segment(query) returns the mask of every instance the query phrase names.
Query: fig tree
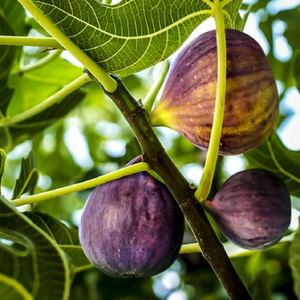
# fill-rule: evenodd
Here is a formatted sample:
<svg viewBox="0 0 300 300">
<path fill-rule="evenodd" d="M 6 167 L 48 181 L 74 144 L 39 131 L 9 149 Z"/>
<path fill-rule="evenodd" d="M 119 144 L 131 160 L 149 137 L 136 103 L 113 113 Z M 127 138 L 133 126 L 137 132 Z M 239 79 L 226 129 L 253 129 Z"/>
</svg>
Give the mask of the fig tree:
<svg viewBox="0 0 300 300">
<path fill-rule="evenodd" d="M 181 246 L 184 230 L 184 217 L 178 205 L 166 186 L 146 172 L 139 172 L 98 186 L 90 195 L 84 208 L 79 228 L 79 236 L 84 253 L 94 266 L 106 274 L 115 277 L 146 277 L 155 275 L 170 267 L 177 257 Z"/>
<path fill-rule="evenodd" d="M 278 114 L 278 97 L 276 84 L 265 54 L 259 44 L 250 36 L 240 31 L 227 29 L 226 33 L 227 55 L 227 69 L 226 96 L 224 118 L 219 150 L 220 155 L 234 155 L 243 153 L 256 147 L 268 138 L 275 126 Z M 217 79 L 217 70 L 218 66 L 217 57 L 216 30 L 205 33 L 196 38 L 193 42 L 179 53 L 172 66 L 159 102 L 150 115 L 150 120 L 153 126 L 166 126 L 180 133 L 198 147 L 204 150 L 208 148 L 210 139 L 214 113 Z"/>
<path fill-rule="evenodd" d="M 251 170 L 242 171 L 233 175 L 225 182 L 212 200 L 207 200 L 203 202 L 205 210 L 211 214 L 222 233 L 230 240 L 234 243 L 243 248 L 250 249 L 263 249 L 272 246 L 280 240 L 289 226 L 291 218 L 291 202 L 289 192 L 284 182 L 273 173 L 263 169 L 249 169 Z"/>
</svg>

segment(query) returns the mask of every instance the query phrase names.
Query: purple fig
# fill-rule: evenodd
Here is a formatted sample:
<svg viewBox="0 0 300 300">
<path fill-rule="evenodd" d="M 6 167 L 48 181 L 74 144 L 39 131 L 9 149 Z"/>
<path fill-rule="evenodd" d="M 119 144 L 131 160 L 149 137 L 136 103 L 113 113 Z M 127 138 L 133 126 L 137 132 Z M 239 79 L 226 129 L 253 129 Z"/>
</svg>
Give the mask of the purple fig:
<svg viewBox="0 0 300 300">
<path fill-rule="evenodd" d="M 79 228 L 79 234 L 82 247 L 87 257 L 94 266 L 106 274 L 115 277 L 147 277 L 155 275 L 170 267 L 177 257 L 181 246 L 184 230 L 184 217 L 177 203 L 165 185 L 146 172 L 139 172 L 98 186 L 91 194 L 84 208 Z"/>
<path fill-rule="evenodd" d="M 278 97 L 276 84 L 265 54 L 258 43 L 248 35 L 238 30 L 226 29 L 227 55 L 227 79 L 225 108 L 223 125 L 220 143 L 219 154 L 224 155 L 234 155 L 243 153 L 256 147 L 268 138 L 275 126 L 278 114 Z M 182 50 L 173 63 L 159 102 L 150 115 L 150 120 L 153 126 L 166 126 L 178 132 L 189 140 L 200 149 L 207 150 L 209 145 L 213 120 L 217 82 L 217 57 L 216 30 L 205 33 L 196 38 L 188 47 Z"/>
<path fill-rule="evenodd" d="M 288 189 L 283 181 L 273 173 L 263 169 L 249 169 L 251 170 L 242 171 L 233 175 L 225 182 L 212 200 L 207 200 L 203 202 L 205 210 L 211 214 L 222 233 L 230 240 L 234 243 L 243 248 L 250 249 L 262 249 L 270 247 L 280 240 L 289 226 L 291 218 L 291 201 Z"/>
</svg>

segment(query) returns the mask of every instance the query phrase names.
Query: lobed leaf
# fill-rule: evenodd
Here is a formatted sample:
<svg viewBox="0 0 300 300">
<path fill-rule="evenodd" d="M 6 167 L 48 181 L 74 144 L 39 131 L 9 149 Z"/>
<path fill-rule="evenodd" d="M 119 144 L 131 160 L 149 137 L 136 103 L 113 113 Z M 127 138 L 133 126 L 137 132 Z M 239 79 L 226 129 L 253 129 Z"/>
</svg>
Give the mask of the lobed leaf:
<svg viewBox="0 0 300 300">
<path fill-rule="evenodd" d="M 162 0 L 125 0 L 113 6 L 103 4 L 98 0 L 59 1 L 55 0 L 31 0 L 69 39 L 107 71 L 123 76 L 127 76 L 152 66 L 164 60 L 176 51 L 198 25 L 210 16 L 209 6 L 202 1 Z M 229 2 L 225 7 L 234 24 L 242 0 Z"/>
<path fill-rule="evenodd" d="M 292 151 L 286 148 L 281 141 L 278 136 L 276 132 L 273 132 L 267 141 L 258 147 L 244 154 L 244 155 L 251 165 L 252 166 L 266 169 L 278 175 L 286 184 L 288 188 L 291 195 L 298 197 L 300 197 L 300 152 Z"/>
<path fill-rule="evenodd" d="M 75 272 L 80 269 L 84 269 L 92 267 L 91 263 L 89 261 L 86 257 L 81 247 L 79 240 L 78 234 L 78 230 L 74 228 L 69 228 L 63 223 L 48 214 L 42 213 L 41 212 L 29 213 L 27 211 L 26 216 L 28 217 L 40 228 L 45 232 L 58 244 L 61 249 L 67 253 L 70 258 Z"/>
<path fill-rule="evenodd" d="M 0 292 L 2 295 L 1 299 L 9 299 L 5 293 L 10 285 L 9 291 L 11 299 L 18 299 L 61 300 L 67 300 L 69 295 L 71 271 L 67 257 L 54 241 L 27 217 L 16 209 L 10 202 L 0 195 Z"/>
<path fill-rule="evenodd" d="M 30 152 L 30 153 L 26 159 L 22 158 L 21 168 L 19 177 L 16 181 L 12 199 L 20 198 L 23 193 L 28 192 L 33 195 L 37 182 L 38 178 L 38 172 L 36 168 L 35 167 L 34 158 L 32 152 Z"/>
</svg>

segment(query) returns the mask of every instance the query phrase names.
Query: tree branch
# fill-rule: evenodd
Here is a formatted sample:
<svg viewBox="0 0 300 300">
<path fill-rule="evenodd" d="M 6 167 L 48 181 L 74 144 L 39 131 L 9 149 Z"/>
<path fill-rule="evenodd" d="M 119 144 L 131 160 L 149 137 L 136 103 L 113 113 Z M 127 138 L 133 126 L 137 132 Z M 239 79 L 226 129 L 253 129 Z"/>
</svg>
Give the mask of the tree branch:
<svg viewBox="0 0 300 300">
<path fill-rule="evenodd" d="M 214 271 L 227 292 L 230 298 L 234 300 L 247 300 L 252 298 L 249 292 L 232 264 L 206 216 L 202 206 L 194 196 L 194 191 L 188 182 L 177 168 L 165 151 L 149 122 L 145 109 L 141 103 L 136 101 L 119 78 L 115 77 L 118 85 L 116 91 L 112 93 L 104 91 L 114 102 L 123 114 L 136 136 L 142 149 L 144 158 L 149 165 L 163 180 L 170 190 L 177 201 L 185 216 L 201 249 L 203 257 L 208 261 Z"/>
</svg>

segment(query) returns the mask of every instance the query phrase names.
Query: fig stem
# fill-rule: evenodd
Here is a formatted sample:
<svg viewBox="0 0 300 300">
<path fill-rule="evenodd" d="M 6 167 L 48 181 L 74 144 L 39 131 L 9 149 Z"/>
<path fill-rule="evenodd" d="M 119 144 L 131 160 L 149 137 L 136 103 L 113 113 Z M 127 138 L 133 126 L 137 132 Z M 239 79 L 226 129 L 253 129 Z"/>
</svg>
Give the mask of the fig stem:
<svg viewBox="0 0 300 300">
<path fill-rule="evenodd" d="M 140 102 L 136 101 L 118 77 L 114 77 L 118 83 L 118 87 L 116 91 L 112 93 L 105 92 L 114 102 L 118 107 L 129 124 L 137 138 L 143 152 L 143 158 L 149 165 L 162 179 L 173 195 L 184 214 L 187 221 L 202 251 L 202 255 L 209 263 L 225 289 L 232 300 L 245 300 L 252 299 L 251 295 L 232 264 L 226 253 L 222 244 L 216 235 L 207 217 L 201 204 L 197 200 L 194 195 L 194 190 L 165 151 L 151 125 L 144 107 Z"/>
<path fill-rule="evenodd" d="M 13 36 L 1 36 L 0 34 L 0 45 L 19 46 L 27 46 L 40 47 L 51 48 L 60 49 L 64 49 L 62 45 L 53 38 L 45 37 L 33 37 Z"/>
<path fill-rule="evenodd" d="M 226 72 L 227 68 L 226 47 L 226 42 L 224 18 L 222 6 L 218 0 L 214 0 L 214 5 L 211 6 L 216 25 L 216 38 L 217 42 L 218 64 L 218 72 L 216 96 L 214 116 L 210 141 L 203 173 L 198 187 L 195 193 L 195 197 L 201 202 L 206 199 L 209 193 L 212 183 L 216 166 L 222 129 L 224 113 L 226 90 Z"/>
<path fill-rule="evenodd" d="M 79 61 L 84 65 L 103 86 L 105 90 L 112 92 L 117 88 L 117 84 L 109 74 L 104 70 L 86 54 L 67 37 L 52 23 L 50 19 L 43 14 L 30 0 L 18 0 L 23 7 L 28 10 L 31 14 L 49 34 L 55 38 L 57 42 L 61 45 L 67 50 Z"/>
<path fill-rule="evenodd" d="M 144 171 L 148 171 L 151 169 L 147 163 L 143 162 L 144 163 L 139 163 L 126 167 L 120 169 L 116 171 L 79 183 L 64 187 L 49 191 L 10 201 L 16 206 L 19 206 L 43 201 L 55 198 L 72 193 L 81 191 L 98 186 L 98 185 L 136 173 Z"/>
<path fill-rule="evenodd" d="M 57 92 L 42 102 L 35 106 L 21 113 L 16 115 L 9 118 L 4 117 L 0 121 L 0 128 L 9 126 L 23 121 L 31 117 L 32 117 L 48 108 L 61 100 L 87 83 L 91 81 L 91 79 L 88 74 L 83 74 L 77 78 Z"/>
<path fill-rule="evenodd" d="M 149 113 L 150 113 L 157 95 L 161 87 L 164 82 L 166 75 L 169 69 L 169 65 L 170 65 L 168 60 L 166 60 L 162 63 L 161 68 L 157 79 L 151 87 L 144 100 L 144 106 L 148 114 Z"/>
<path fill-rule="evenodd" d="M 23 74 L 26 72 L 30 72 L 42 67 L 46 65 L 52 61 L 59 57 L 63 50 L 61 49 L 48 53 L 45 57 L 44 57 L 40 59 L 36 62 L 31 64 L 23 65 L 22 65 L 20 69 L 12 72 L 12 74 Z"/>
</svg>

